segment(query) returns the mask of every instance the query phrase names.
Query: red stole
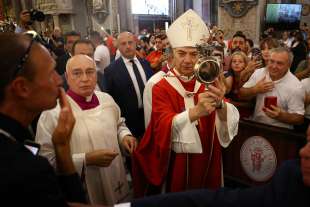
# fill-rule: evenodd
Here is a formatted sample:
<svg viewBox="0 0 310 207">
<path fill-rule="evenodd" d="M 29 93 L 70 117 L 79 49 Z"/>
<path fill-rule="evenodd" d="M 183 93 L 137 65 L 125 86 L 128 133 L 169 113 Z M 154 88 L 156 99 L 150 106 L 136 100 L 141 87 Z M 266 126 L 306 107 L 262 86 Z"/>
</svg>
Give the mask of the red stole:
<svg viewBox="0 0 310 207">
<path fill-rule="evenodd" d="M 185 110 L 184 100 L 174 88 L 164 79 L 163 79 L 153 87 L 152 98 L 152 113 L 150 123 L 137 149 L 133 155 L 133 177 L 135 196 L 144 196 L 149 185 L 160 187 L 166 180 L 167 192 L 173 192 L 205 187 L 212 188 L 218 188 L 221 184 L 221 148 L 215 130 L 215 112 L 206 117 L 201 118 L 197 127 L 201 140 L 203 150 L 203 154 L 174 153 L 171 149 L 171 129 L 173 117 Z M 184 88 L 188 91 L 194 91 L 195 80 L 188 82 L 181 82 Z M 194 97 L 196 105 L 198 98 L 198 94 L 204 91 L 204 85 L 202 85 Z"/>
</svg>

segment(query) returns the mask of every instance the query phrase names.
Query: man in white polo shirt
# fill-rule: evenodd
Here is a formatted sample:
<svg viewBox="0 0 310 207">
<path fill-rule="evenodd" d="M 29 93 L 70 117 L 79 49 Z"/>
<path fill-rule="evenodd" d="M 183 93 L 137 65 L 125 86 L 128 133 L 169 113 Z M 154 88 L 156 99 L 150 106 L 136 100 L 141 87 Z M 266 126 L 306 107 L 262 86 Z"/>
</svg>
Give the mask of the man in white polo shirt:
<svg viewBox="0 0 310 207">
<path fill-rule="evenodd" d="M 251 99 L 256 97 L 256 102 L 255 111 L 253 115 L 253 120 L 259 122 L 276 126 L 292 129 L 294 124 L 301 124 L 303 121 L 303 116 L 305 112 L 304 104 L 305 92 L 300 81 L 289 71 L 290 66 L 293 58 L 291 52 L 285 48 L 276 48 L 271 51 L 269 61 L 267 67 L 255 71 L 249 79 L 240 90 L 240 95 L 241 99 Z M 264 104 L 266 97 L 276 97 L 276 103 L 274 103 L 269 107 Z"/>
</svg>

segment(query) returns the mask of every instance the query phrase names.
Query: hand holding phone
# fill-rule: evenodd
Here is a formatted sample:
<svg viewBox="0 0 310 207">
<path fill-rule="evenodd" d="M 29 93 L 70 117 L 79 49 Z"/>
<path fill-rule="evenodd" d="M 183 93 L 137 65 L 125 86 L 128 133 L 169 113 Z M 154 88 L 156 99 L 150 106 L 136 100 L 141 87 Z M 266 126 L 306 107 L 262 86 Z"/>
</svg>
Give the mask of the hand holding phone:
<svg viewBox="0 0 310 207">
<path fill-rule="evenodd" d="M 259 48 L 253 48 L 251 52 L 252 52 L 252 56 L 251 58 L 253 61 L 254 59 L 256 63 L 257 62 L 261 64 L 263 63 L 263 59 L 261 51 Z"/>
<path fill-rule="evenodd" d="M 264 107 L 269 108 L 271 108 L 271 105 L 276 106 L 277 106 L 277 97 L 275 96 L 266 96 L 264 100 Z"/>
</svg>

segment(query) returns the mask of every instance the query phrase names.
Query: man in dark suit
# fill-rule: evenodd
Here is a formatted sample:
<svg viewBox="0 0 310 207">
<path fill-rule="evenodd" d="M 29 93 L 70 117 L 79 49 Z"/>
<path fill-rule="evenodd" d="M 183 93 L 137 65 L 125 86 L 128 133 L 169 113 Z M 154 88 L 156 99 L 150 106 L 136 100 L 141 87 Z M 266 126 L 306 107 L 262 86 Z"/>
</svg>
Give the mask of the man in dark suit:
<svg viewBox="0 0 310 207">
<path fill-rule="evenodd" d="M 152 76 L 152 72 L 151 68 L 149 64 L 146 60 L 136 58 L 136 43 L 133 34 L 126 32 L 122 32 L 118 37 L 118 48 L 121 54 L 120 58 L 113 62 L 106 68 L 104 72 L 103 81 L 104 87 L 106 92 L 110 94 L 119 106 L 121 110 L 122 116 L 126 118 L 126 123 L 128 127 L 134 136 L 138 138 L 142 138 L 144 131 L 144 116 L 142 98 L 144 86 L 148 79 Z"/>
<path fill-rule="evenodd" d="M 56 59 L 56 71 L 57 71 L 59 75 L 63 75 L 65 71 L 66 67 L 66 64 L 68 60 L 72 55 L 72 49 L 74 42 L 75 42 L 80 39 L 80 34 L 74 31 L 72 31 L 65 34 L 65 54 L 61 56 Z"/>
<path fill-rule="evenodd" d="M 307 136 L 308 143 L 300 150 L 300 160 L 293 160 L 284 162 L 275 175 L 269 184 L 261 186 L 244 189 L 231 189 L 223 188 L 216 191 L 212 191 L 206 189 L 184 192 L 167 194 L 144 198 L 137 200 L 131 201 L 131 207 L 143 207 L 141 206 L 153 207 L 157 206 L 164 207 L 168 206 L 189 207 L 203 207 L 201 206 L 212 207 L 214 206 L 219 207 L 242 206 L 261 207 L 261 206 L 268 207 L 279 206 L 283 207 L 294 206 L 303 207 L 310 206 L 310 127 L 308 127 Z"/>
</svg>

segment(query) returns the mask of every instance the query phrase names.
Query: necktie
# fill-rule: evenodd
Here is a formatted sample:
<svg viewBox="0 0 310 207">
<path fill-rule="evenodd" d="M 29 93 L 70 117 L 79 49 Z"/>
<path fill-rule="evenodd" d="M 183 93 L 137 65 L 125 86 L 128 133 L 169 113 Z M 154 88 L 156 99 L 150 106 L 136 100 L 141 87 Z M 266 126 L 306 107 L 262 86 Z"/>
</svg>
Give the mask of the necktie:
<svg viewBox="0 0 310 207">
<path fill-rule="evenodd" d="M 132 64 L 134 73 L 136 77 L 136 81 L 137 80 L 140 92 L 141 99 L 142 101 L 144 87 L 144 83 L 141 76 L 137 66 L 134 61 L 135 60 L 130 60 L 130 61 Z"/>
</svg>

